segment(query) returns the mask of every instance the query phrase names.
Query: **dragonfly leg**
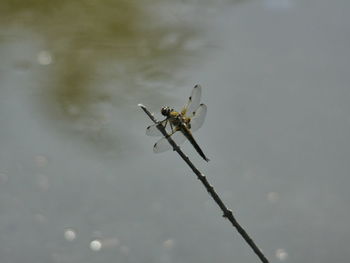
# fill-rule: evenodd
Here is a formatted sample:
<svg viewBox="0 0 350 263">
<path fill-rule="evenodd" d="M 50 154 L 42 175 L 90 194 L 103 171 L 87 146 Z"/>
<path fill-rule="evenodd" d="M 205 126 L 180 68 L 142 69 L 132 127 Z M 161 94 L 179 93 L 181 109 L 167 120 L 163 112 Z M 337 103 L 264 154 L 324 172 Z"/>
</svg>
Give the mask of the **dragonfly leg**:
<svg viewBox="0 0 350 263">
<path fill-rule="evenodd" d="M 164 124 L 162 124 L 163 121 L 158 122 L 158 124 L 162 125 L 165 130 L 166 130 L 167 124 L 168 124 L 168 120 L 165 120 Z"/>
<path fill-rule="evenodd" d="M 171 130 L 173 135 L 174 131 L 174 128 L 171 122 L 169 122 L 170 124 Z"/>
</svg>

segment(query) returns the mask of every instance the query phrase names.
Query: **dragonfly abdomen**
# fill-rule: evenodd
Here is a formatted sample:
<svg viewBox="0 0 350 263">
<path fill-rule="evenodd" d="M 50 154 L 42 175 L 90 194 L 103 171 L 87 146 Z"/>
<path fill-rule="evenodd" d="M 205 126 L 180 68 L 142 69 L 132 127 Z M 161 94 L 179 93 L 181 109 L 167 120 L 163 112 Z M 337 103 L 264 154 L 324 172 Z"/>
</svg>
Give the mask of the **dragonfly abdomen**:
<svg viewBox="0 0 350 263">
<path fill-rule="evenodd" d="M 186 124 L 181 124 L 181 131 L 190 142 L 196 150 L 201 157 L 208 162 L 209 160 L 205 155 L 201 148 L 200 147 L 197 143 L 192 135 L 191 131 L 184 125 Z"/>
</svg>

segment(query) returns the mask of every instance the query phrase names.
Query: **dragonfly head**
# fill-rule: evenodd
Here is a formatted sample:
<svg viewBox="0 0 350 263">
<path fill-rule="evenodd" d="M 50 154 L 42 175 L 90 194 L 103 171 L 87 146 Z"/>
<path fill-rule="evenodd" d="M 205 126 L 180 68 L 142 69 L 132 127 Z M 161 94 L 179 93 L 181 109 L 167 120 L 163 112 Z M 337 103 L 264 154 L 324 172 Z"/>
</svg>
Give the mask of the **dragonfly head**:
<svg viewBox="0 0 350 263">
<path fill-rule="evenodd" d="M 163 107 L 161 110 L 161 114 L 164 116 L 169 116 L 169 115 L 172 110 L 168 107 Z"/>
</svg>

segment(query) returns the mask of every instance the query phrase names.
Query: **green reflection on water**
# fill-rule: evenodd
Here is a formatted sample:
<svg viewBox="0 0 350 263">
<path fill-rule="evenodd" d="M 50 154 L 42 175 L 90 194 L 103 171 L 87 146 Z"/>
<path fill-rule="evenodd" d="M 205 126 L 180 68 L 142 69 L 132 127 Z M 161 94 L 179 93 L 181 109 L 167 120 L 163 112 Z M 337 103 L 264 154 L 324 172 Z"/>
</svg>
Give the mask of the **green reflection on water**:
<svg viewBox="0 0 350 263">
<path fill-rule="evenodd" d="M 157 21 L 156 9 L 148 10 L 159 1 L 147 1 L 107 0 L 95 1 L 91 0 L 71 1 L 43 1 L 39 0 L 19 1 L 2 1 L 1 20 L 11 24 L 19 25 L 34 31 L 44 37 L 48 50 L 53 54 L 54 60 L 53 68 L 55 77 L 55 83 L 51 83 L 51 99 L 61 105 L 63 112 L 69 113 L 68 107 L 74 106 L 82 109 L 98 98 L 108 99 L 112 100 L 113 90 L 103 91 L 104 78 L 114 78 L 116 86 L 116 91 L 131 94 L 142 85 L 142 81 L 164 81 L 172 77 L 170 72 L 175 70 L 181 63 L 186 55 L 183 47 L 189 39 L 196 37 L 195 29 L 190 26 L 174 25 L 161 26 Z M 118 105 L 124 101 L 119 100 Z M 136 78 L 140 83 L 135 83 Z M 109 67 L 114 67 L 114 71 Z"/>
<path fill-rule="evenodd" d="M 181 83 L 190 58 L 196 56 L 201 49 L 200 26 L 190 22 L 187 17 L 196 15 L 196 10 L 210 3 L 206 0 L 198 5 L 198 1 L 172 1 L 148 0 L 139 1 L 121 0 L 82 0 L 78 1 L 64 0 L 59 1 L 53 0 L 2 0 L 0 12 L 0 20 L 4 28 L 14 26 L 29 31 L 42 38 L 45 44 L 45 48 L 53 56 L 53 62 L 41 73 L 50 77 L 49 83 L 39 81 L 42 85 L 43 95 L 40 102 L 46 107 L 44 112 L 48 115 L 48 119 L 59 119 L 67 121 L 67 127 L 84 119 L 83 130 L 89 129 L 92 133 L 96 132 L 105 121 L 95 109 L 96 104 L 108 103 L 121 109 L 129 104 L 129 99 L 138 96 L 140 100 L 132 101 L 135 105 L 145 97 L 151 96 L 161 98 L 159 91 L 165 86 L 172 88 Z M 191 9 L 187 13 L 181 11 Z M 183 72 L 177 76 L 179 70 Z"/>
</svg>

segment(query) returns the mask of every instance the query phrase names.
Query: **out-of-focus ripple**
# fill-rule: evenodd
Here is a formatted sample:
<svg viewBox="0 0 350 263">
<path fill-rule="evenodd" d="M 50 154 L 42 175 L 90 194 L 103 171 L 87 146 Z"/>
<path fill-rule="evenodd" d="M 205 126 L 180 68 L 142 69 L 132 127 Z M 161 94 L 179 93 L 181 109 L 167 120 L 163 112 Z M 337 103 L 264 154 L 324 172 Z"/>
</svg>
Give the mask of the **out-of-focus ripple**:
<svg viewBox="0 0 350 263">
<path fill-rule="evenodd" d="M 76 231 L 72 230 L 74 229 L 69 228 L 65 230 L 64 235 L 65 239 L 68 241 L 73 241 L 77 238 L 77 234 Z"/>
<path fill-rule="evenodd" d="M 275 192 L 269 192 L 267 195 L 267 200 L 271 203 L 275 203 L 279 201 L 279 193 Z"/>
<path fill-rule="evenodd" d="M 100 251 L 102 248 L 102 242 L 99 240 L 95 239 L 94 241 L 93 239 L 90 243 L 90 249 L 93 251 Z"/>
<path fill-rule="evenodd" d="M 172 250 L 175 244 L 175 240 L 173 239 L 168 239 L 166 240 L 162 243 L 162 244 L 164 248 L 170 250 L 171 248 Z"/>
<path fill-rule="evenodd" d="M 279 248 L 281 249 L 277 249 L 275 252 L 275 257 L 280 261 L 286 261 L 288 257 L 288 254 L 285 249 Z"/>
<path fill-rule="evenodd" d="M 36 156 L 35 157 L 35 162 L 36 166 L 40 168 L 45 167 L 48 163 L 47 157 L 42 155 L 38 155 Z"/>
<path fill-rule="evenodd" d="M 49 51 L 43 50 L 45 51 L 40 51 L 37 56 L 37 60 L 39 64 L 44 66 L 49 65 L 52 63 L 53 59 L 51 53 Z"/>
</svg>

